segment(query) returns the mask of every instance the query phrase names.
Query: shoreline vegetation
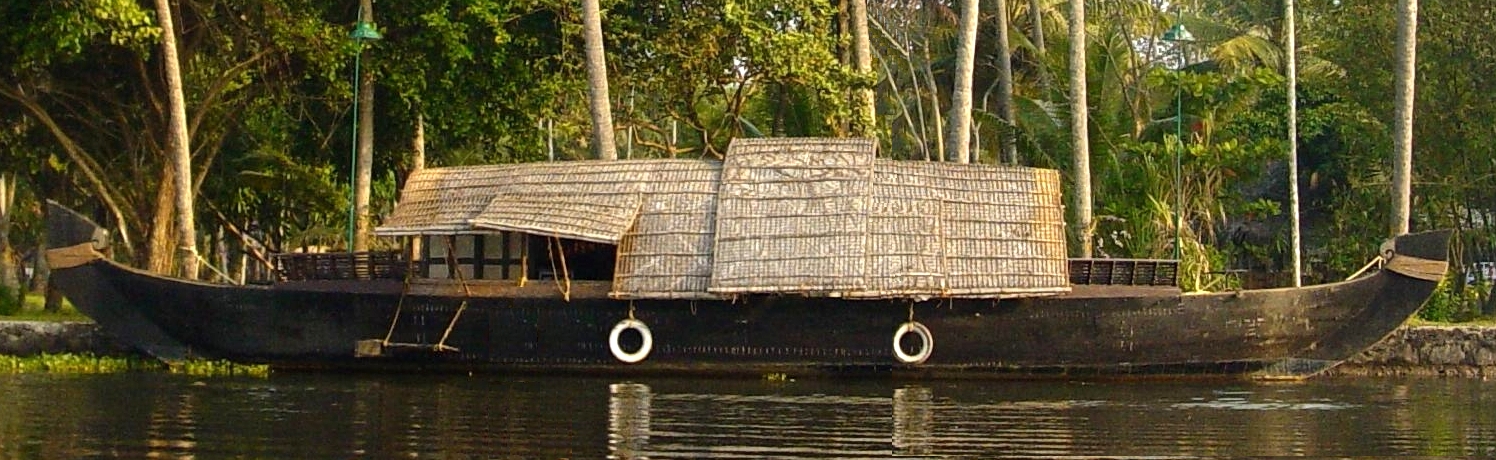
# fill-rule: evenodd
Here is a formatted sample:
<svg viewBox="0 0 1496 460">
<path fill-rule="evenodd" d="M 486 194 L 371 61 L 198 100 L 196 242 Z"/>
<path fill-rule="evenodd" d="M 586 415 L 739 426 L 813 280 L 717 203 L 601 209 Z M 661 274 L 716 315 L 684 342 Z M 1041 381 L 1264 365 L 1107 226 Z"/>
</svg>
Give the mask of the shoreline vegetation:
<svg viewBox="0 0 1496 460">
<path fill-rule="evenodd" d="M 269 367 L 265 365 L 245 365 L 222 360 L 193 360 L 171 363 L 135 356 L 115 357 L 90 354 L 70 354 L 46 354 L 31 356 L 0 355 L 0 374 L 58 373 L 63 374 L 98 374 L 128 372 L 164 372 L 189 376 L 208 377 L 242 376 L 261 378 L 269 377 Z"/>
</svg>

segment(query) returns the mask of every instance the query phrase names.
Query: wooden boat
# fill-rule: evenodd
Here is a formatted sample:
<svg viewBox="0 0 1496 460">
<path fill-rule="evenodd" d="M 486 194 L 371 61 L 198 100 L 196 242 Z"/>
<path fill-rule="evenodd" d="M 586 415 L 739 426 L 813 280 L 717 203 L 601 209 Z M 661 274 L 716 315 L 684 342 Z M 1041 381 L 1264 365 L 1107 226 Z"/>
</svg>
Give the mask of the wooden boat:
<svg viewBox="0 0 1496 460">
<path fill-rule="evenodd" d="M 54 205 L 48 219 L 53 283 L 108 332 L 142 352 L 167 360 L 200 357 L 269 364 L 278 368 L 782 375 L 847 374 L 930 376 L 1242 375 L 1298 379 L 1323 371 L 1381 340 L 1418 310 L 1447 270 L 1447 231 L 1401 236 L 1384 244 L 1384 268 L 1350 281 L 1305 287 L 1188 294 L 1174 286 L 1178 267 L 1172 260 L 1066 259 L 1059 176 L 1050 169 L 877 160 L 874 142 L 854 139 L 736 140 L 723 161 L 668 160 L 594 161 L 429 169 L 412 175 L 393 214 L 376 232 L 405 240 L 406 250 L 382 254 L 287 255 L 277 258 L 280 278 L 273 283 L 243 286 L 211 284 L 159 276 L 109 261 L 103 231 L 78 213 Z"/>
</svg>

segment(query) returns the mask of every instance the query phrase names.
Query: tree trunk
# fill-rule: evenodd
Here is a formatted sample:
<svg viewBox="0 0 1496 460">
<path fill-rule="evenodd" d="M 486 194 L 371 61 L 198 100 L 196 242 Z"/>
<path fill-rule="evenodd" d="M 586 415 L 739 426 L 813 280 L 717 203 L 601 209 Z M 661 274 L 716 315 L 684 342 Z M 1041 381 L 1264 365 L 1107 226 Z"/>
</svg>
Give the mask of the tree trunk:
<svg viewBox="0 0 1496 460">
<path fill-rule="evenodd" d="M 1288 105 L 1289 169 L 1289 192 L 1291 227 L 1291 251 L 1293 286 L 1298 287 L 1302 285 L 1302 255 L 1301 223 L 1298 178 L 1297 99 L 1296 26 L 1294 0 L 1284 0 L 1284 16 L 1286 63 Z"/>
<path fill-rule="evenodd" d="M 425 142 L 424 117 L 424 113 L 418 113 L 417 116 L 415 130 L 412 141 L 413 154 L 412 159 L 412 171 L 418 171 L 424 169 L 426 165 Z"/>
<path fill-rule="evenodd" d="M 996 0 L 997 38 L 997 53 L 996 57 L 998 68 L 999 115 L 1006 124 L 999 132 L 999 142 L 1002 162 L 1015 165 L 1019 163 L 1016 138 L 1017 134 L 1017 125 L 1015 115 L 1013 95 L 1013 74 L 1011 62 L 1012 58 L 1009 47 L 1007 7 L 1006 0 Z"/>
<path fill-rule="evenodd" d="M 951 161 L 962 163 L 971 163 L 971 156 L 969 152 L 971 133 L 972 85 L 978 17 L 978 0 L 960 0 L 961 10 L 959 18 L 954 80 L 949 111 L 945 150 Z"/>
<path fill-rule="evenodd" d="M 36 250 L 31 259 L 32 273 L 28 280 L 27 291 L 33 293 L 44 293 L 50 274 L 50 270 L 45 260 L 45 252 L 49 247 L 46 232 L 42 231 L 38 236 Z M 49 206 L 41 206 L 41 222 L 47 222 L 46 213 Z"/>
<path fill-rule="evenodd" d="M 42 236 L 39 242 L 38 249 L 32 260 L 33 271 L 30 281 L 30 285 L 28 291 L 34 293 L 45 293 L 50 292 L 50 267 L 46 262 L 44 251 L 47 247 L 45 236 L 45 231 Z M 45 303 L 44 310 L 50 312 L 54 312 L 58 311 L 54 307 L 61 305 L 59 304 Z"/>
<path fill-rule="evenodd" d="M 176 226 L 178 241 L 178 253 L 182 276 L 188 279 L 196 279 L 198 268 L 191 174 L 191 162 L 184 95 L 177 52 L 175 32 L 169 0 L 156 0 L 158 20 L 162 30 L 162 58 L 169 101 L 169 120 L 167 146 L 174 177 L 172 184 L 175 190 Z"/>
<path fill-rule="evenodd" d="M 923 66 L 922 71 L 929 93 L 929 101 L 931 108 L 929 114 L 934 127 L 931 131 L 935 137 L 936 157 L 943 161 L 947 158 L 946 153 L 945 135 L 940 107 L 939 87 L 934 77 L 933 64 L 930 54 L 930 36 L 933 29 L 926 18 L 926 30 L 922 40 L 921 46 L 923 54 Z"/>
<path fill-rule="evenodd" d="M 355 181 L 355 231 L 351 249 L 356 252 L 368 251 L 371 219 L 370 214 L 374 129 L 374 74 L 368 65 L 360 68 L 358 100 L 359 105 Z M 359 21 L 373 24 L 372 0 L 360 0 L 361 14 Z"/>
<path fill-rule="evenodd" d="M 63 293 L 57 288 L 55 284 L 48 282 L 45 287 L 43 311 L 55 313 L 60 311 L 63 299 Z"/>
<path fill-rule="evenodd" d="M 1035 50 L 1035 59 L 1039 75 L 1042 94 L 1047 98 L 1052 88 L 1051 76 L 1047 67 L 1046 58 L 1047 54 L 1043 23 L 1041 0 L 1029 0 L 1029 9 L 1032 31 L 1032 40 Z"/>
<path fill-rule="evenodd" d="M 582 0 L 583 8 L 583 24 L 586 55 L 586 65 L 589 84 L 589 98 L 593 127 L 593 138 L 598 158 L 605 160 L 617 160 L 617 154 L 612 122 L 606 63 L 601 24 L 601 16 L 599 0 Z"/>
<path fill-rule="evenodd" d="M 1392 187 L 1393 198 L 1390 231 L 1392 236 L 1404 235 L 1410 231 L 1412 160 L 1416 65 L 1417 0 L 1400 0 L 1398 12 L 1395 94 L 1396 100 L 1395 118 Z"/>
<path fill-rule="evenodd" d="M 415 130 L 412 141 L 413 154 L 412 157 L 412 173 L 417 172 L 425 168 L 426 163 L 425 146 L 424 113 L 417 113 Z M 419 258 L 423 254 L 422 239 L 418 237 L 411 237 L 409 247 L 410 252 L 407 256 L 412 260 Z"/>
<path fill-rule="evenodd" d="M 1480 312 L 1482 316 L 1490 317 L 1496 314 L 1496 293 L 1489 293 L 1481 304 Z"/>
<path fill-rule="evenodd" d="M 1069 54 L 1070 74 L 1071 136 L 1073 150 L 1075 203 L 1075 231 L 1078 237 L 1080 247 L 1079 256 L 1088 259 L 1092 254 L 1092 213 L 1093 199 L 1091 195 L 1088 136 L 1088 110 L 1086 65 L 1085 0 L 1069 0 L 1070 12 L 1069 24 L 1070 46 Z"/>
<path fill-rule="evenodd" d="M 0 174 L 0 287 L 10 288 L 14 292 L 19 292 L 21 288 L 17 274 L 17 261 L 9 240 L 9 235 L 14 209 L 14 202 L 17 184 L 13 177 L 6 174 Z"/>
<path fill-rule="evenodd" d="M 175 182 L 175 164 L 168 162 L 162 165 L 161 179 L 157 191 L 153 216 L 145 248 L 146 269 L 156 274 L 170 275 L 175 265 L 175 248 L 173 229 L 176 224 L 174 220 L 175 200 L 174 186 Z"/>
<path fill-rule="evenodd" d="M 850 5 L 854 47 L 853 51 L 856 71 L 861 74 L 867 75 L 872 73 L 872 55 L 868 25 L 866 0 L 850 0 Z M 877 128 L 876 101 L 873 89 L 869 87 L 858 90 L 855 102 L 857 106 L 857 122 L 853 132 L 857 135 L 871 138 L 876 136 Z"/>
</svg>

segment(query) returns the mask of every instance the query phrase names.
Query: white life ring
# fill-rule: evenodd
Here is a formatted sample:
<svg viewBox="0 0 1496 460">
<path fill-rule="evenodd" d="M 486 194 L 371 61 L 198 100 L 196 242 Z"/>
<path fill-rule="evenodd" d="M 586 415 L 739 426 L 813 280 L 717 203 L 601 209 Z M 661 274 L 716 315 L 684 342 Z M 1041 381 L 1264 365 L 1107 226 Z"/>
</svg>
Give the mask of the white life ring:
<svg viewBox="0 0 1496 460">
<path fill-rule="evenodd" d="M 893 335 L 893 349 L 895 356 L 901 363 L 910 364 L 920 364 L 924 362 L 931 356 L 934 346 L 933 336 L 928 328 L 920 323 L 914 321 L 910 321 L 901 325 Z M 905 353 L 900 345 L 901 339 L 910 332 L 918 335 L 922 342 L 920 349 L 912 355 Z"/>
<path fill-rule="evenodd" d="M 621 362 L 632 364 L 644 360 L 651 352 L 653 341 L 651 332 L 645 323 L 636 319 L 630 318 L 621 321 L 614 326 L 609 337 L 609 345 L 612 355 Z M 629 329 L 635 329 L 642 336 L 642 343 L 639 349 L 631 353 L 623 351 L 619 343 L 619 339 L 622 333 Z"/>
</svg>

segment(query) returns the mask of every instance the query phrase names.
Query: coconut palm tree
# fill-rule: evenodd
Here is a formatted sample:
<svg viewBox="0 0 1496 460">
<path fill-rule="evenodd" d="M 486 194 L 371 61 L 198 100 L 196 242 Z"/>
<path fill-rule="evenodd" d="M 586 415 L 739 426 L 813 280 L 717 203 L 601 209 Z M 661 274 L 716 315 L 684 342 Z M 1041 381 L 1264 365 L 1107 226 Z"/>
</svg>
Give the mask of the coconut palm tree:
<svg viewBox="0 0 1496 460">
<path fill-rule="evenodd" d="M 1041 0 L 1028 0 L 1028 15 L 1031 22 L 1031 41 L 1036 59 L 1041 68 L 1039 69 L 1040 87 L 1042 94 L 1048 95 L 1051 88 L 1049 73 L 1043 67 L 1047 51 L 1044 32 L 1043 15 Z"/>
<path fill-rule="evenodd" d="M 872 72 L 872 53 L 868 27 L 867 4 L 866 0 L 850 0 L 850 12 L 852 25 L 854 58 L 856 71 L 863 74 L 868 74 Z M 871 137 L 876 135 L 876 115 L 875 96 L 871 87 L 857 90 L 855 101 L 858 112 L 859 125 L 856 129 L 861 136 Z"/>
<path fill-rule="evenodd" d="M 1395 96 L 1397 101 L 1395 123 L 1392 185 L 1393 189 L 1393 198 L 1390 230 L 1393 236 L 1409 233 L 1411 198 L 1413 105 L 1415 96 L 1417 0 L 1400 0 L 1398 12 Z"/>
<path fill-rule="evenodd" d="M 1076 219 L 1075 230 L 1079 237 L 1081 258 L 1089 258 L 1092 253 L 1092 213 L 1093 199 L 1091 195 L 1089 155 L 1086 63 L 1085 0 L 1070 0 L 1069 33 L 1070 37 L 1069 64 L 1069 75 L 1071 118 L 1071 139 L 1073 158 Z"/>
<path fill-rule="evenodd" d="M 1291 236 L 1291 249 L 1293 286 L 1297 287 L 1302 285 L 1302 246 L 1298 181 L 1299 173 L 1298 169 L 1297 92 L 1297 54 L 1294 0 L 1284 0 L 1285 55 L 1286 59 L 1285 71 L 1287 78 L 1289 159 L 1288 157 Z"/>
<path fill-rule="evenodd" d="M 582 0 L 583 8 L 583 23 L 586 59 L 586 66 L 589 83 L 589 100 L 593 126 L 593 138 L 598 158 L 606 160 L 617 160 L 617 154 L 613 131 L 607 73 L 601 26 L 601 16 L 599 0 Z"/>
<path fill-rule="evenodd" d="M 948 118 L 950 123 L 947 127 L 946 152 L 950 160 L 960 163 L 971 163 L 969 148 L 971 137 L 972 82 L 974 69 L 976 37 L 978 22 L 978 0 L 960 0 L 961 8 L 958 27 L 959 32 L 956 50 L 956 64 Z"/>
<path fill-rule="evenodd" d="M 1007 126 L 1000 130 L 1000 157 L 1002 162 L 1010 164 L 1018 164 L 1016 133 L 1016 123 L 1014 111 L 1014 87 L 1011 52 L 1009 47 L 1007 7 L 1006 0 L 995 0 L 997 39 L 996 50 L 999 115 Z"/>
<path fill-rule="evenodd" d="M 174 181 L 170 186 L 174 188 L 179 264 L 182 276 L 195 280 L 198 270 L 198 256 L 196 250 L 196 237 L 191 172 L 191 162 L 183 88 L 178 58 L 171 6 L 169 0 L 155 0 L 158 22 L 162 29 L 162 57 L 168 96 L 169 120 L 167 143 Z"/>
<path fill-rule="evenodd" d="M 370 209 L 372 178 L 374 130 L 374 85 L 372 68 L 363 67 L 355 78 L 359 79 L 358 86 L 358 122 L 356 137 L 357 141 L 354 182 L 354 197 L 355 229 L 350 249 L 355 252 L 367 251 L 371 224 Z M 361 0 L 358 22 L 373 24 L 372 0 Z"/>
<path fill-rule="evenodd" d="M 11 176 L 5 173 L 0 173 L 0 287 L 15 289 L 20 288 L 13 264 L 13 252 L 9 240 L 9 233 L 12 219 L 17 183 Z"/>
</svg>

